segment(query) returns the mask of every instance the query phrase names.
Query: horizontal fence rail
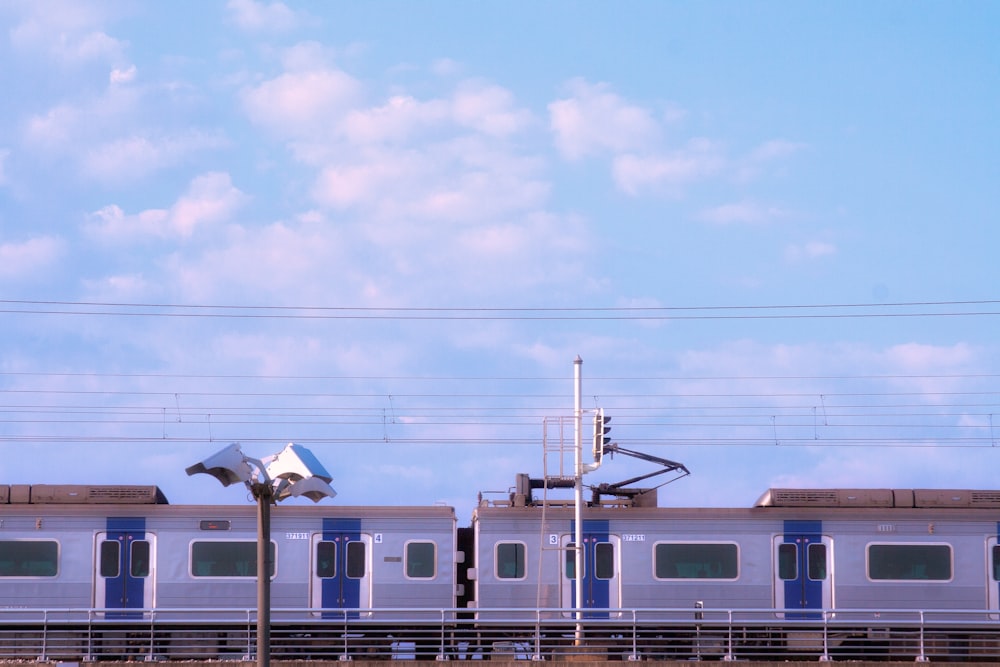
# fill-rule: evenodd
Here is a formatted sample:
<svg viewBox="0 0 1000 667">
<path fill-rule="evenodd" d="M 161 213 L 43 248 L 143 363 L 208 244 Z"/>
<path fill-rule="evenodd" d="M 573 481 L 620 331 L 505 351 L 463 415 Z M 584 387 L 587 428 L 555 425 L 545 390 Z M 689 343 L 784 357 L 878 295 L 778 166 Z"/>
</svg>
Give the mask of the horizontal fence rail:
<svg viewBox="0 0 1000 667">
<path fill-rule="evenodd" d="M 275 609 L 271 610 L 270 654 L 273 659 L 299 660 L 402 659 L 463 660 L 547 660 L 580 654 L 596 660 L 829 660 L 1000 661 L 1000 611 L 843 609 L 827 610 L 721 609 L 618 609 L 576 612 L 564 609 Z M 234 659 L 251 660 L 256 656 L 256 609 L 18 609 L 0 609 L 0 660 L 41 660 L 45 661 Z"/>
</svg>

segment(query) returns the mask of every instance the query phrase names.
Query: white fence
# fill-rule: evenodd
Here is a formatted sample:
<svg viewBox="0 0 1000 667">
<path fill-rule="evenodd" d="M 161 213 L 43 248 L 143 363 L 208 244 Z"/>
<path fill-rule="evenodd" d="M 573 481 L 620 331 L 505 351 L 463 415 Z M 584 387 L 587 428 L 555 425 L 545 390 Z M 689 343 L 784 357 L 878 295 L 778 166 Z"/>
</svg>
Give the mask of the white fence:
<svg viewBox="0 0 1000 667">
<path fill-rule="evenodd" d="M 864 659 L 1000 661 L 1000 617 L 987 611 L 934 611 L 851 609 L 776 612 L 772 609 L 628 609 L 586 612 L 581 619 L 563 609 L 464 609 L 395 609 L 361 610 L 272 609 L 270 657 L 295 660 L 402 659 L 461 660 L 492 659 L 545 660 L 583 653 L 595 659 L 648 660 L 860 660 Z M 0 660 L 85 661 L 103 659 L 158 660 L 224 659 L 249 660 L 256 656 L 256 609 L 173 609 L 169 610 L 37 609 L 0 609 Z"/>
</svg>

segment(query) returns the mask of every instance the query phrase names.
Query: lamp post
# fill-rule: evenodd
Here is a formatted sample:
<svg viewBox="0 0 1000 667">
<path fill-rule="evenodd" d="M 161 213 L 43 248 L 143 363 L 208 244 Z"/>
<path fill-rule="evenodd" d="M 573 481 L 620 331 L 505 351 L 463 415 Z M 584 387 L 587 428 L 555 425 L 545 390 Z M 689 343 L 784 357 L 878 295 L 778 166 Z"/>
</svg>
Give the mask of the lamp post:
<svg viewBox="0 0 1000 667">
<path fill-rule="evenodd" d="M 262 459 L 256 459 L 246 456 L 238 443 L 234 443 L 185 470 L 188 475 L 205 473 L 217 478 L 225 487 L 237 482 L 245 483 L 257 503 L 257 663 L 258 667 L 270 667 L 270 579 L 273 562 L 270 548 L 270 521 L 271 505 L 285 498 L 303 496 L 317 503 L 324 497 L 332 498 L 337 494 L 329 485 L 333 478 L 309 450 L 302 446 L 290 443 L 278 454 Z"/>
</svg>

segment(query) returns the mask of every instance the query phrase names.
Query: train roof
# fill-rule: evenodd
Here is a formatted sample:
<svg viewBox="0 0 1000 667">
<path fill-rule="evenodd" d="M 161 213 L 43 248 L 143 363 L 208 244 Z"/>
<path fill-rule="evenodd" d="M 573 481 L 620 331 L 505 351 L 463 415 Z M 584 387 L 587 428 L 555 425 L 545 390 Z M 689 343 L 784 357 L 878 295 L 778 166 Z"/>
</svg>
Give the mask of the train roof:
<svg viewBox="0 0 1000 667">
<path fill-rule="evenodd" d="M 1000 490 L 946 489 L 836 488 L 771 488 L 764 492 L 749 509 L 765 511 L 769 509 L 838 509 L 1000 509 Z M 494 509 L 524 509 L 529 511 L 545 508 L 555 511 L 574 507 L 574 500 L 529 498 L 523 494 L 511 494 L 508 499 L 493 499 L 481 498 L 477 510 Z M 584 505 L 588 511 L 618 510 L 637 515 L 642 510 L 648 511 L 709 509 L 717 513 L 723 508 L 660 507 L 646 503 L 637 503 L 631 497 L 596 502 L 588 502 Z"/>
<path fill-rule="evenodd" d="M 150 485 L 110 485 L 14 484 L 12 485 L 0 485 L 0 504 L 82 504 L 86 505 L 107 504 L 168 504 L 168 500 L 158 486 Z"/>
<path fill-rule="evenodd" d="M 7 506 L 7 513 L 36 511 L 32 507 L 43 505 L 48 507 L 47 511 L 64 515 L 88 514 L 94 506 L 113 505 L 117 513 L 131 516 L 153 511 L 150 506 L 156 505 L 156 515 L 168 516 L 203 515 L 207 518 L 216 518 L 224 516 L 252 516 L 256 511 L 256 504 L 170 504 L 158 486 L 132 485 L 59 485 L 38 484 L 34 485 L 0 485 L 0 508 Z M 338 517 L 362 515 L 374 519 L 418 518 L 455 519 L 455 508 L 442 504 L 413 506 L 391 505 L 371 505 L 367 506 L 324 504 L 295 505 L 279 503 L 272 510 L 273 516 L 294 515 L 302 516 L 315 515 Z"/>
<path fill-rule="evenodd" d="M 1000 508 L 1000 490 L 926 489 L 806 489 L 773 488 L 766 491 L 755 503 L 755 507 L 770 507 L 879 508 L 974 508 L 993 509 Z"/>
</svg>

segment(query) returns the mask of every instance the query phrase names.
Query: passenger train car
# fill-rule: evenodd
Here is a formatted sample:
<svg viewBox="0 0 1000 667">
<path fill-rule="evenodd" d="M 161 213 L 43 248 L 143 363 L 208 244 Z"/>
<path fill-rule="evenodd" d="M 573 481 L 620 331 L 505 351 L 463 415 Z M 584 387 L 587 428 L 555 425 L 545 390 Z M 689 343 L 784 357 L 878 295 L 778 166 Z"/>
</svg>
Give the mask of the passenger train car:
<svg viewBox="0 0 1000 667">
<path fill-rule="evenodd" d="M 508 497 L 481 501 L 467 526 L 459 526 L 451 507 L 277 506 L 270 517 L 274 569 L 270 585 L 276 645 L 293 643 L 298 656 L 345 655 L 349 643 L 369 653 L 407 636 L 419 649 L 421 638 L 434 638 L 427 655 L 471 656 L 530 633 L 542 622 L 585 622 L 608 637 L 633 636 L 623 656 L 703 656 L 692 637 L 719 618 L 727 619 L 727 631 L 716 634 L 715 657 L 802 650 L 818 656 L 935 618 L 961 612 L 982 631 L 974 642 L 985 655 L 1000 656 L 1000 491 L 863 489 L 769 490 L 750 508 L 663 508 L 647 497 L 590 502 L 582 511 L 583 597 L 576 602 L 575 512 L 568 502 L 535 497 L 528 477 L 520 476 Z M 141 628 L 160 623 L 166 627 L 142 650 L 163 658 L 252 653 L 250 618 L 256 603 L 256 508 L 252 506 L 170 505 L 156 487 L 0 485 L 0 657 L 25 657 L 54 649 L 45 627 L 59 621 L 64 655 L 86 657 L 124 653 Z M 953 629 L 938 634 L 968 656 L 973 641 Z M 923 635 L 906 650 L 924 656 Z M 550 632 L 563 638 L 575 626 L 563 624 Z M 827 634 L 828 624 L 846 624 L 838 634 Z M 94 636 L 103 624 L 116 629 Z M 196 626 L 210 631 L 188 637 Z"/>
<path fill-rule="evenodd" d="M 956 490 L 778 490 L 767 491 L 751 509 L 590 506 L 583 512 L 584 596 L 581 606 L 591 611 L 624 608 L 684 607 L 773 609 L 785 614 L 842 608 L 999 610 L 1000 606 L 1000 529 L 1000 492 Z M 522 492 L 514 502 L 478 507 L 473 520 L 477 561 L 474 600 L 482 608 L 540 607 L 575 609 L 574 510 L 569 506 L 547 508 Z"/>
<path fill-rule="evenodd" d="M 156 487 L 15 485 L 0 488 L 0 658 L 6 644 L 23 643 L 23 636 L 4 643 L 4 623 L 27 625 L 48 610 L 82 610 L 70 622 L 114 621 L 117 625 L 154 620 L 185 625 L 242 618 L 239 613 L 226 615 L 222 610 L 254 609 L 257 601 L 257 506 L 170 505 Z M 381 609 L 380 621 L 413 620 L 426 611 L 456 607 L 456 516 L 451 507 L 349 507 L 331 506 L 278 506 L 272 510 L 270 599 L 272 609 L 302 609 L 307 619 L 363 620 L 371 617 L 373 609 Z M 225 649 L 221 645 L 196 653 L 213 655 Z M 245 643 L 233 649 L 246 653 Z"/>
</svg>

